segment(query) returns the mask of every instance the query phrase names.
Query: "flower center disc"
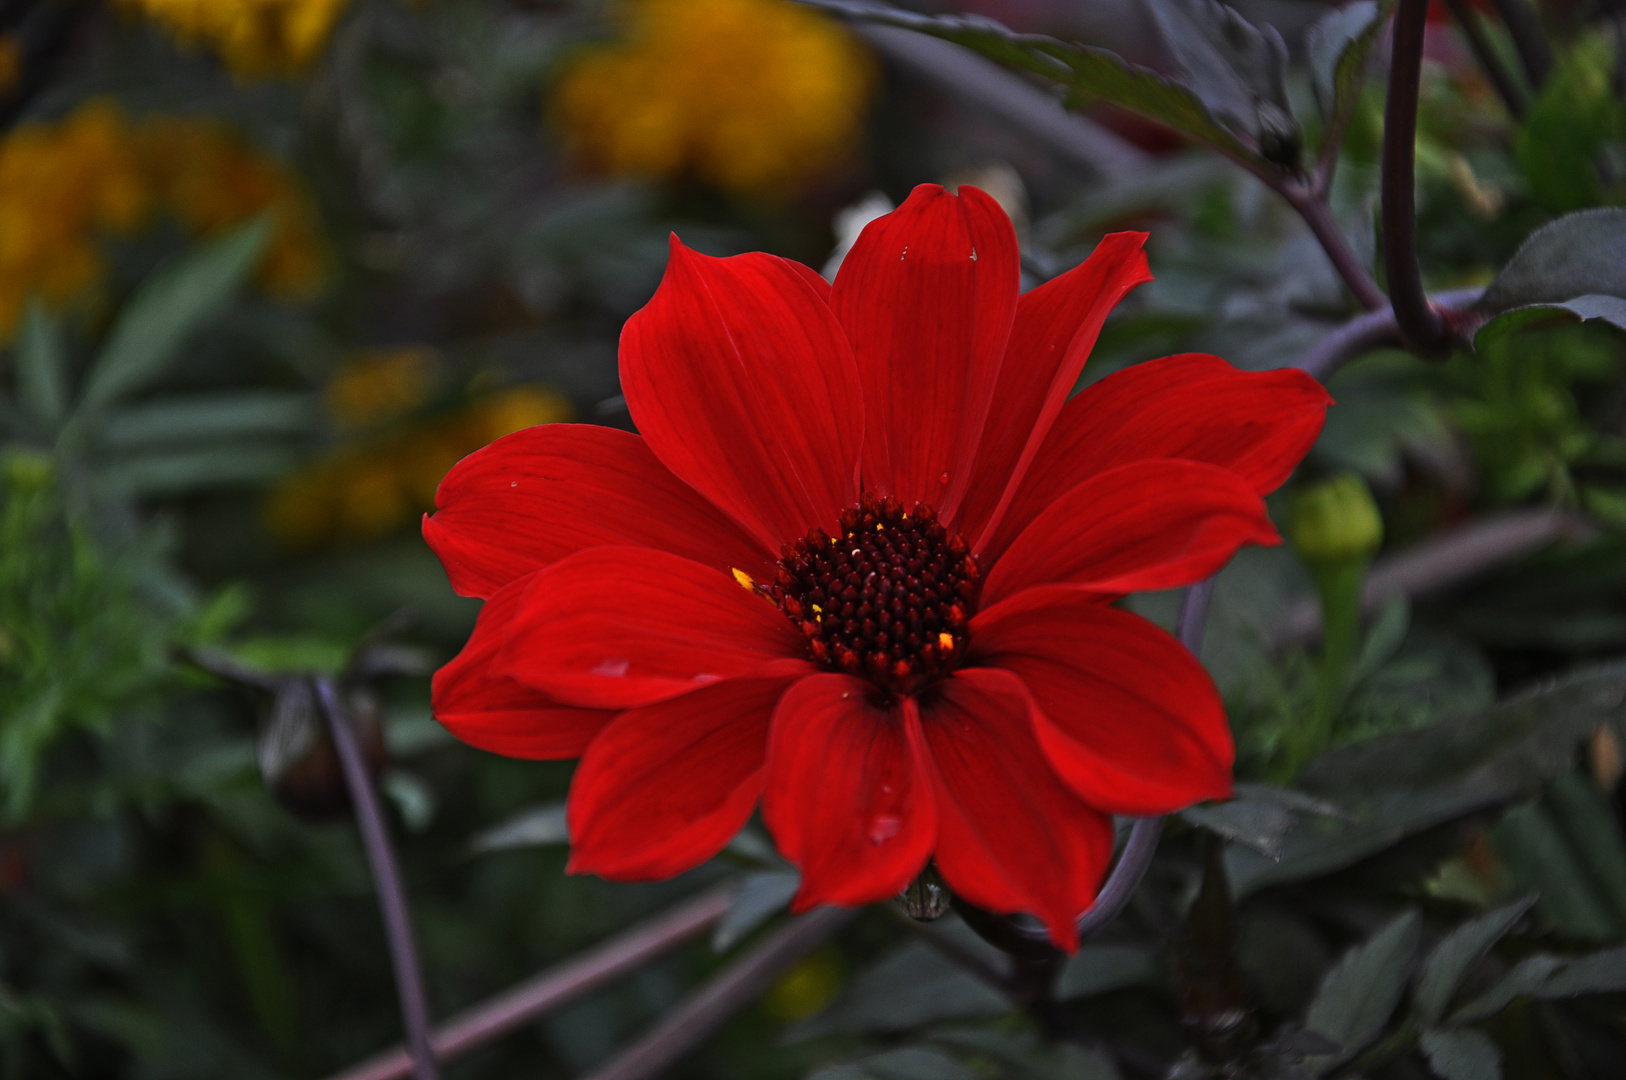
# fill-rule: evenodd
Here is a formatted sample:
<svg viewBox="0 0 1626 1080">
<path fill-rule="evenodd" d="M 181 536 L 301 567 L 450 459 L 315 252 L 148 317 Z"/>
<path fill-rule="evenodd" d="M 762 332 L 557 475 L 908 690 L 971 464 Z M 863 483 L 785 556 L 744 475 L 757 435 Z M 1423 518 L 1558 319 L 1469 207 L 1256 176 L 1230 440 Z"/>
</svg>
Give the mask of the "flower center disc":
<svg viewBox="0 0 1626 1080">
<path fill-rule="evenodd" d="M 967 626 L 981 588 L 980 571 L 965 542 L 938 522 L 934 508 L 918 502 L 908 513 L 894 496 L 880 499 L 867 495 L 841 515 L 841 535 L 832 537 L 819 528 L 783 548 L 776 582 L 767 592 L 784 613 L 802 628 L 812 660 L 829 669 L 867 678 L 889 694 L 913 694 L 951 672 L 960 662 L 968 642 Z"/>
</svg>

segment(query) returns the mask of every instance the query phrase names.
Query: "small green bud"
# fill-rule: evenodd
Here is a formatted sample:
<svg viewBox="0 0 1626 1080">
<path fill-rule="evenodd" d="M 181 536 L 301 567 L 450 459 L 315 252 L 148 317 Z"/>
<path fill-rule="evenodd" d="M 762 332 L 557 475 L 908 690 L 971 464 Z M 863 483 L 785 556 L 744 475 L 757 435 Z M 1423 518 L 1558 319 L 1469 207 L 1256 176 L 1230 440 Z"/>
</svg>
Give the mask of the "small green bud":
<svg viewBox="0 0 1626 1080">
<path fill-rule="evenodd" d="M 1382 518 L 1366 484 L 1358 475 L 1346 473 L 1316 484 L 1297 494 L 1290 506 L 1288 536 L 1293 546 L 1305 561 L 1314 565 L 1364 560 L 1377 550 L 1383 539 Z"/>
</svg>

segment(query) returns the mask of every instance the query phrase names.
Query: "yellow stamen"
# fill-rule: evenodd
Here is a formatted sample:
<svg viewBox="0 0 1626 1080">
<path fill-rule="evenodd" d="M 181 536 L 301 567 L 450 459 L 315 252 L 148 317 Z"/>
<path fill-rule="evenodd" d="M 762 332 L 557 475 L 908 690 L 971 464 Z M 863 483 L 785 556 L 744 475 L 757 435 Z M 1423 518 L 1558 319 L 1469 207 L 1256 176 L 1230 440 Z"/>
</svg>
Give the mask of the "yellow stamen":
<svg viewBox="0 0 1626 1080">
<path fill-rule="evenodd" d="M 938 643 L 940 648 L 946 651 L 951 651 L 954 647 L 954 640 L 952 635 L 946 631 L 939 634 Z"/>
<path fill-rule="evenodd" d="M 753 578 L 743 571 L 737 568 L 732 568 L 732 573 L 736 581 L 740 586 L 748 591 L 757 592 L 757 585 Z"/>
<path fill-rule="evenodd" d="M 822 614 L 823 610 L 821 606 L 816 604 L 811 605 L 811 609 L 814 613 L 818 614 Z"/>
</svg>

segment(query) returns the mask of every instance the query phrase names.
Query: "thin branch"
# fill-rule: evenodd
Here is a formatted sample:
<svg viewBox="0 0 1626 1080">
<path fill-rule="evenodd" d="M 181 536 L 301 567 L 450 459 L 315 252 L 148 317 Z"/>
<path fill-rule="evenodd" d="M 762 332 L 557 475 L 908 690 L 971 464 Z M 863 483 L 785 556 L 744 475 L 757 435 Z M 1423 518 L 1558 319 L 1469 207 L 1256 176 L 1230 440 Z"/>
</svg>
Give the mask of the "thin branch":
<svg viewBox="0 0 1626 1080">
<path fill-rule="evenodd" d="M 438 1069 L 431 1044 L 429 1010 L 406 897 L 376 791 L 353 730 L 345 704 L 340 700 L 332 678 L 315 676 L 315 688 L 339 758 L 378 897 L 395 976 L 414 1080 L 438 1080 Z"/>
<path fill-rule="evenodd" d="M 585 1080 L 644 1080 L 654 1077 L 699 1045 L 766 990 L 781 973 L 835 936 L 859 914 L 854 910 L 825 906 L 792 920 L 715 976 L 662 1018 L 654 1027 L 610 1061 L 591 1073 Z"/>
<path fill-rule="evenodd" d="M 514 1030 L 569 1001 L 577 999 L 638 968 L 654 958 L 706 934 L 728 911 L 738 888 L 732 883 L 706 891 L 449 1019 L 430 1036 L 436 1059 L 444 1062 Z M 411 1060 L 405 1048 L 398 1045 L 331 1077 L 330 1080 L 401 1080 L 411 1074 Z"/>
<path fill-rule="evenodd" d="M 1565 510 L 1539 509 L 1508 512 L 1479 520 L 1376 562 L 1363 587 L 1362 610 L 1369 615 L 1399 596 L 1418 597 L 1448 589 L 1488 571 L 1536 553 L 1561 540 L 1587 540 L 1597 535 L 1597 527 L 1584 517 Z M 1321 618 L 1318 604 L 1310 598 L 1289 607 L 1271 644 L 1276 650 L 1314 638 L 1320 632 Z"/>
<path fill-rule="evenodd" d="M 1523 90 L 1502 63 L 1485 32 L 1481 19 L 1466 0 L 1445 0 L 1449 9 L 1476 61 L 1515 121 L 1523 117 L 1527 104 Z"/>
<path fill-rule="evenodd" d="M 1387 307 L 1358 317 L 1325 335 L 1312 346 L 1293 365 L 1324 382 L 1344 364 L 1365 352 L 1382 346 L 1401 344 L 1400 330 L 1393 310 Z M 1429 304 L 1448 313 L 1469 308 L 1481 295 L 1480 289 L 1464 289 L 1437 294 L 1429 299 Z"/>
<path fill-rule="evenodd" d="M 1321 245 L 1335 269 L 1363 308 L 1372 311 L 1387 307 L 1389 302 L 1353 251 L 1332 213 L 1324 196 L 1298 182 L 1277 183 L 1271 185 L 1294 207 Z"/>
<path fill-rule="evenodd" d="M 1553 66 L 1553 58 L 1545 29 L 1537 12 L 1523 0 L 1494 0 L 1497 9 L 1519 54 L 1529 83 L 1538 93 L 1549 77 Z"/>
<path fill-rule="evenodd" d="M 1415 146 L 1421 70 L 1428 0 L 1400 0 L 1394 22 L 1390 74 L 1385 111 L 1381 181 L 1382 215 L 1385 266 L 1391 303 L 1404 341 L 1412 351 L 1423 357 L 1442 358 L 1451 350 L 1452 337 L 1445 320 L 1424 295 L 1418 254 L 1415 197 Z"/>
</svg>

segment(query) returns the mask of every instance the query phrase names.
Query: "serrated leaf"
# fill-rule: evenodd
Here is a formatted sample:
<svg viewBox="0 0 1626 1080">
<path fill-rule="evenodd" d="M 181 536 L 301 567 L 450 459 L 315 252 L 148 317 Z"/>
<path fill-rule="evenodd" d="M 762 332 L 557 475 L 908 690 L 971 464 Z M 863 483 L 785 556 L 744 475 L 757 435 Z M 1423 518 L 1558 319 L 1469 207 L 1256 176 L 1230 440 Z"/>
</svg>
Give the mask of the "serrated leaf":
<svg viewBox="0 0 1626 1080">
<path fill-rule="evenodd" d="M 18 396 L 21 405 L 37 419 L 54 429 L 65 415 L 68 395 L 66 361 L 60 325 L 36 302 L 30 302 L 25 312 L 16 349 Z"/>
<path fill-rule="evenodd" d="M 1481 1032 L 1473 1029 L 1443 1030 L 1424 1031 L 1420 1039 L 1420 1046 L 1434 1074 L 1444 1080 L 1499 1080 L 1502 1075 L 1500 1053 L 1494 1042 Z"/>
<path fill-rule="evenodd" d="M 1256 27 L 1231 8 L 1214 0 L 1150 0 L 1148 7 L 1182 71 L 1182 80 L 1214 114 L 1237 132 L 1261 139 L 1260 102 L 1269 103 L 1292 123 L 1285 89 L 1286 47 L 1279 33 L 1272 26 Z"/>
<path fill-rule="evenodd" d="M 1416 911 L 1407 911 L 1378 931 L 1368 941 L 1350 950 L 1326 975 L 1306 1015 L 1305 1026 L 1337 1043 L 1341 1048 L 1336 1055 L 1308 1059 L 1307 1064 L 1315 1074 L 1323 1073 L 1364 1048 L 1382 1031 L 1399 1002 L 1412 969 L 1421 925 Z"/>
<path fill-rule="evenodd" d="M 1371 0 L 1357 0 L 1328 12 L 1307 31 L 1306 43 L 1314 93 L 1324 118 L 1330 128 L 1335 117 L 1340 117 L 1352 107 L 1362 88 L 1371 51 L 1382 29 L 1384 20 L 1393 5 L 1393 0 L 1386 0 L 1382 7 Z"/>
<path fill-rule="evenodd" d="M 810 5 L 850 19 L 906 28 L 954 42 L 1006 66 L 1034 74 L 1064 89 L 1073 108 L 1090 102 L 1108 102 L 1155 121 L 1237 159 L 1263 163 L 1259 155 L 1219 120 L 1193 91 L 1144 67 L 1128 62 L 1111 50 L 1063 41 L 1043 35 L 1018 33 L 992 19 L 977 15 L 927 16 L 858 0 L 804 0 Z"/>
<path fill-rule="evenodd" d="M 1564 959 L 1546 954 L 1537 954 L 1520 961 L 1511 971 L 1489 989 L 1450 1015 L 1449 1023 L 1455 1026 L 1484 1019 L 1499 1012 L 1517 998 L 1534 996 L 1553 973 L 1564 966 Z"/>
<path fill-rule="evenodd" d="M 1492 314 L 1530 305 L 1566 305 L 1574 298 L 1601 295 L 1626 298 L 1626 209 L 1600 208 L 1565 215 L 1532 233 L 1489 285 L 1475 308 Z"/>
<path fill-rule="evenodd" d="M 769 871 L 746 875 L 727 912 L 717 926 L 712 939 L 712 948 L 718 952 L 725 951 L 789 905 L 800 884 L 799 874 L 793 871 Z"/>
<path fill-rule="evenodd" d="M 1558 303 L 1528 305 L 1509 309 L 1489 320 L 1479 328 L 1474 337 L 1474 348 L 1480 350 L 1512 334 L 1531 327 L 1565 322 L 1572 323 L 1600 319 L 1621 330 L 1626 330 L 1626 299 L 1605 294 L 1589 294 Z"/>
<path fill-rule="evenodd" d="M 98 409 L 149 385 L 173 362 L 186 340 L 221 311 L 252 270 L 270 235 L 269 221 L 261 218 L 182 256 L 154 274 L 122 310 L 88 376 L 81 407 Z"/>
<path fill-rule="evenodd" d="M 1536 897 L 1529 896 L 1462 924 L 1440 941 L 1424 961 L 1414 992 L 1414 1000 L 1420 1014 L 1430 1023 L 1437 1021 L 1467 974 L 1535 903 Z"/>
<path fill-rule="evenodd" d="M 103 447 L 122 450 L 203 439 L 300 434 L 311 429 L 317 415 L 311 396 L 299 392 L 248 391 L 227 393 L 189 395 L 126 408 L 108 415 L 97 426 L 97 436 Z"/>
<path fill-rule="evenodd" d="M 569 837 L 566 819 L 566 803 L 555 802 L 526 809 L 475 835 L 469 842 L 468 847 L 471 852 L 478 853 L 527 847 L 552 846 L 569 843 Z"/>
</svg>

